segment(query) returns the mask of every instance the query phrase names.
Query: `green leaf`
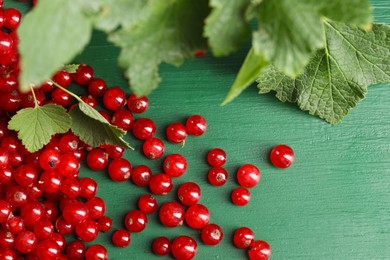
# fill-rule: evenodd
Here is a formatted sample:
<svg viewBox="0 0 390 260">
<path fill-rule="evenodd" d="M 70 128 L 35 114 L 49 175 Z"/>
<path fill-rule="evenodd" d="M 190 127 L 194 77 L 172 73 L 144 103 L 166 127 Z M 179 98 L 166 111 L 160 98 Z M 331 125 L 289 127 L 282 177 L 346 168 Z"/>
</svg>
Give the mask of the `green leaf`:
<svg viewBox="0 0 390 260">
<path fill-rule="evenodd" d="M 68 64 L 64 66 L 63 65 L 62 70 L 63 70 L 69 73 L 75 73 L 77 70 L 80 64 Z"/>
<path fill-rule="evenodd" d="M 324 49 L 318 51 L 300 76 L 295 79 L 290 78 L 277 70 L 274 66 L 264 71 L 257 81 L 261 93 L 276 91 L 277 98 L 284 102 L 286 101 L 297 103 L 301 109 L 318 116 L 333 124 L 339 123 L 352 107 L 354 107 L 364 96 L 368 85 L 390 81 L 390 27 L 383 25 L 374 24 L 371 32 L 366 32 L 358 28 L 327 21 L 323 24 L 325 25 L 326 45 Z"/>
<path fill-rule="evenodd" d="M 148 1 L 144 0 L 103 0 L 102 11 L 100 15 L 97 19 L 95 23 L 96 28 L 100 29 L 106 32 L 110 32 L 121 26 L 126 28 L 131 26 L 142 17 L 142 11 L 144 7 Z"/>
<path fill-rule="evenodd" d="M 43 106 L 38 106 L 34 108 L 27 108 L 19 110 L 11 119 L 8 124 L 8 129 L 18 131 L 18 137 L 22 142 L 26 149 L 31 152 L 35 152 L 39 150 L 50 141 L 51 137 L 55 134 L 67 132 L 70 128 L 71 124 L 71 119 L 64 108 L 60 106 L 52 104 L 48 104 Z"/>
<path fill-rule="evenodd" d="M 217 56 L 225 56 L 237 50 L 244 41 L 248 38 L 250 31 L 249 25 L 245 18 L 245 12 L 251 0 L 236 0 L 232 1 L 220 0 L 210 0 L 210 6 L 212 7 L 212 11 L 210 15 L 206 20 L 204 35 L 208 38 L 208 42 L 214 55 Z"/>
<path fill-rule="evenodd" d="M 72 109 L 69 113 L 72 119 L 71 130 L 84 142 L 93 147 L 97 147 L 103 144 L 110 144 L 117 145 L 123 147 L 133 149 L 123 138 L 126 132 L 112 125 L 97 111 L 84 102 L 80 102 L 79 104 Z"/>
<path fill-rule="evenodd" d="M 194 50 L 207 48 L 207 43 L 205 39 L 202 35 L 203 31 L 203 23 L 209 12 L 208 4 L 208 0 L 187 1 L 189 0 L 150 0 L 144 13 L 140 21 L 130 28 L 123 28 L 111 35 L 110 40 L 122 48 L 119 59 L 119 64 L 125 71 L 125 75 L 129 78 L 132 90 L 139 96 L 147 95 L 156 88 L 160 80 L 158 73 L 159 64 L 163 62 L 178 66 L 187 58 L 192 58 Z"/>
<path fill-rule="evenodd" d="M 24 18 L 18 30 L 20 40 L 19 49 L 22 58 L 21 65 L 20 88 L 24 91 L 28 91 L 31 84 L 38 85 L 52 76 L 56 70 L 62 69 L 63 65 L 68 63 L 80 52 L 81 52 L 90 39 L 92 30 L 92 17 L 83 12 L 88 0 L 68 1 L 70 0 L 40 0 L 39 4 L 30 11 Z"/>
<path fill-rule="evenodd" d="M 258 76 L 268 64 L 268 63 L 261 54 L 256 54 L 252 48 L 248 53 L 244 62 L 240 69 L 240 70 L 236 78 L 225 99 L 222 104 L 222 106 L 232 101 L 236 97 L 251 84 L 255 81 Z"/>
</svg>

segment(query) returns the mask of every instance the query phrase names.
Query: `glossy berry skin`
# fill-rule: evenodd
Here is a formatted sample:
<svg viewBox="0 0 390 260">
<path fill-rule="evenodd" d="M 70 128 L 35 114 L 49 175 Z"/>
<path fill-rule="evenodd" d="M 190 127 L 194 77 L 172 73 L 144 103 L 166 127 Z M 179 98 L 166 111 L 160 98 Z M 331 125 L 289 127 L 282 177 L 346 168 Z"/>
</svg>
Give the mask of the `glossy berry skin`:
<svg viewBox="0 0 390 260">
<path fill-rule="evenodd" d="M 107 154 L 110 159 L 114 159 L 121 158 L 123 156 L 125 149 L 123 147 L 112 145 L 103 145 L 102 148 L 104 148 Z"/>
<path fill-rule="evenodd" d="M 61 86 L 66 88 L 67 86 L 71 84 L 72 80 L 71 74 L 65 71 L 61 70 L 55 73 L 53 77 L 53 81 L 60 85 Z"/>
<path fill-rule="evenodd" d="M 210 150 L 207 155 L 207 161 L 211 166 L 216 167 L 220 167 L 224 165 L 227 159 L 227 156 L 225 151 L 220 148 L 215 148 L 211 150 Z"/>
<path fill-rule="evenodd" d="M 135 184 L 138 186 L 146 186 L 149 184 L 152 174 L 152 172 L 148 166 L 144 165 L 140 165 L 135 167 L 134 167 L 132 171 L 131 178 L 134 184 Z"/>
<path fill-rule="evenodd" d="M 72 234 L 70 233 L 74 232 L 75 226 L 72 224 L 67 223 L 63 217 L 59 217 L 56 221 L 55 223 L 55 227 L 58 233 L 65 235 Z"/>
<path fill-rule="evenodd" d="M 17 9 L 13 8 L 9 8 L 5 10 L 4 10 L 3 14 L 4 20 L 4 24 L 3 26 L 11 30 L 13 30 L 17 29 L 21 21 L 22 15 Z"/>
<path fill-rule="evenodd" d="M 8 231 L 15 235 L 19 234 L 25 230 L 26 228 L 24 221 L 21 217 L 17 216 L 12 216 L 7 220 L 5 225 L 4 226 L 4 230 Z"/>
<path fill-rule="evenodd" d="M 46 149 L 40 154 L 39 159 L 39 164 L 41 168 L 47 171 L 53 170 L 56 169 L 60 161 L 60 152 L 54 149 Z"/>
<path fill-rule="evenodd" d="M 146 118 L 139 118 L 139 119 L 135 121 L 133 127 L 132 131 L 134 136 L 135 137 L 140 140 L 146 140 L 152 138 L 156 131 L 156 126 L 153 120 Z"/>
<path fill-rule="evenodd" d="M 134 94 L 131 94 L 127 100 L 127 104 L 128 108 L 131 112 L 139 114 L 140 113 L 142 113 L 146 111 L 148 107 L 148 99 L 146 96 L 138 97 Z"/>
<path fill-rule="evenodd" d="M 162 224 L 167 227 L 173 228 L 183 224 L 185 214 L 185 210 L 183 206 L 180 203 L 176 202 L 165 202 L 160 208 L 159 213 L 159 217 Z"/>
<path fill-rule="evenodd" d="M 108 258 L 108 254 L 107 250 L 104 246 L 97 244 L 90 246 L 87 250 L 86 249 L 85 260 L 107 260 Z"/>
<path fill-rule="evenodd" d="M 98 227 L 100 231 L 105 232 L 109 231 L 111 228 L 113 224 L 112 219 L 110 217 L 106 216 L 102 216 L 98 221 Z"/>
<path fill-rule="evenodd" d="M 294 160 L 294 152 L 292 148 L 286 145 L 281 144 L 276 146 L 271 150 L 270 155 L 270 159 L 273 165 L 278 168 L 287 168 L 291 166 L 293 164 Z"/>
<path fill-rule="evenodd" d="M 63 107 L 68 107 L 70 104 L 72 100 L 72 96 L 66 92 L 58 88 L 51 92 L 51 96 L 52 100 L 54 103 Z"/>
<path fill-rule="evenodd" d="M 20 234 L 16 236 L 15 241 L 15 247 L 19 252 L 24 253 L 29 253 L 33 251 L 37 246 L 38 244 L 38 240 L 36 236 L 33 232 L 27 230 L 20 233 Z"/>
<path fill-rule="evenodd" d="M 168 155 L 164 161 L 163 166 L 164 172 L 172 177 L 179 177 L 185 173 L 187 169 L 187 161 L 185 157 L 179 154 L 170 154 L 172 155 Z"/>
<path fill-rule="evenodd" d="M 245 164 L 240 167 L 237 171 L 236 176 L 239 184 L 242 186 L 246 188 L 250 188 L 254 187 L 259 183 L 261 175 L 259 170 L 255 165 L 249 164 Z"/>
<path fill-rule="evenodd" d="M 177 192 L 177 195 L 179 200 L 182 204 L 186 206 L 190 206 L 196 204 L 200 199 L 201 195 L 201 191 L 200 186 L 193 182 L 187 182 L 182 184 L 181 184 Z"/>
<path fill-rule="evenodd" d="M 112 237 L 112 241 L 114 245 L 121 248 L 125 248 L 126 247 L 130 244 L 131 240 L 131 236 L 129 231 L 122 229 L 121 230 L 117 230 L 113 233 Z"/>
<path fill-rule="evenodd" d="M 219 244 L 222 241 L 223 237 L 223 231 L 219 225 L 213 224 L 208 224 L 202 229 L 201 234 L 201 238 L 204 244 L 212 246 Z"/>
<path fill-rule="evenodd" d="M 75 201 L 67 204 L 63 210 L 62 214 L 66 222 L 73 225 L 77 225 L 83 222 L 88 218 L 89 214 L 89 210 L 87 206 L 83 203 L 79 201 Z"/>
<path fill-rule="evenodd" d="M 108 164 L 108 157 L 107 153 L 103 150 L 99 148 L 95 148 L 90 151 L 89 152 L 86 158 L 86 161 L 89 168 L 95 171 L 105 170 Z"/>
<path fill-rule="evenodd" d="M 168 141 L 175 144 L 182 143 L 184 142 L 188 134 L 187 131 L 186 127 L 182 124 L 178 122 L 176 122 L 169 125 L 166 130 L 166 134 Z"/>
<path fill-rule="evenodd" d="M 6 222 L 11 212 L 11 205 L 7 201 L 3 200 L 0 199 L 0 224 Z"/>
<path fill-rule="evenodd" d="M 10 248 L 14 246 L 15 240 L 15 236 L 11 232 L 3 230 L 0 230 L 0 248 Z M 0 255 L 1 257 L 1 253 Z"/>
<path fill-rule="evenodd" d="M 60 156 L 60 161 L 57 168 L 58 168 L 58 172 L 61 176 L 70 178 L 73 177 L 78 176 L 79 169 L 80 167 L 80 163 L 76 156 L 72 153 L 67 153 Z"/>
<path fill-rule="evenodd" d="M 37 181 L 38 177 L 38 172 L 34 165 L 30 164 L 25 164 L 20 166 L 19 166 L 13 174 L 14 180 L 18 185 L 25 187 L 27 187 L 31 185 Z"/>
<path fill-rule="evenodd" d="M 75 73 L 73 74 L 73 78 L 76 83 L 82 85 L 87 85 L 90 83 L 94 76 L 94 73 L 93 68 L 85 64 L 80 64 Z"/>
<path fill-rule="evenodd" d="M 84 259 L 86 251 L 86 248 L 83 242 L 79 241 L 73 241 L 69 243 L 68 244 L 66 248 L 66 255 L 69 259 L 80 260 Z"/>
<path fill-rule="evenodd" d="M 254 234 L 252 230 L 250 228 L 246 227 L 239 227 L 235 232 L 233 238 L 233 244 L 238 248 L 243 249 L 248 248 L 250 244 L 254 241 Z"/>
<path fill-rule="evenodd" d="M 228 178 L 228 174 L 226 170 L 224 168 L 220 167 L 213 167 L 215 168 L 211 168 L 208 173 L 208 181 L 214 186 L 221 186 L 225 184 L 227 182 Z"/>
<path fill-rule="evenodd" d="M 93 108 L 95 108 L 96 110 L 97 104 L 97 100 L 91 95 L 82 95 L 80 98 L 87 104 Z"/>
<path fill-rule="evenodd" d="M 192 259 L 196 256 L 197 250 L 197 244 L 195 240 L 188 236 L 178 236 L 172 243 L 172 247 L 171 251 L 173 256 L 178 260 L 188 260 Z"/>
<path fill-rule="evenodd" d="M 21 211 L 20 215 L 22 218 L 25 224 L 30 225 L 32 225 L 38 222 L 44 215 L 44 210 L 40 202 L 35 200 L 31 200 L 33 201 L 29 201 L 21 207 Z"/>
<path fill-rule="evenodd" d="M 127 229 L 131 232 L 140 232 L 144 230 L 146 228 L 148 221 L 147 217 L 145 213 L 139 210 L 133 210 L 129 212 L 128 212 L 125 217 L 125 225 Z"/>
<path fill-rule="evenodd" d="M 132 113 L 129 111 L 124 109 L 120 109 L 122 110 L 115 111 L 113 115 L 112 114 L 111 122 L 112 124 L 125 131 L 130 131 L 133 126 L 134 122 L 134 118 Z"/>
<path fill-rule="evenodd" d="M 159 256 L 164 256 L 170 253 L 171 251 L 171 244 L 170 240 L 166 237 L 162 236 L 155 238 L 152 243 L 152 249 L 154 253 L 155 254 Z"/>
<path fill-rule="evenodd" d="M 207 123 L 204 117 L 203 117 L 199 115 L 193 115 L 189 117 L 186 122 L 186 128 L 188 132 L 188 134 L 195 136 L 200 136 L 204 134 L 207 128 Z"/>
<path fill-rule="evenodd" d="M 149 184 L 149 188 L 152 193 L 158 195 L 166 195 L 172 190 L 173 186 L 172 178 L 169 175 L 160 173 L 161 174 L 156 174 L 151 177 Z"/>
<path fill-rule="evenodd" d="M 210 218 L 210 214 L 209 211 L 206 206 L 205 206 L 201 204 L 194 204 L 188 208 L 186 212 L 185 217 L 186 224 L 190 227 L 194 229 L 201 229 L 205 227 L 209 222 Z"/>
<path fill-rule="evenodd" d="M 35 251 L 38 258 L 44 260 L 57 259 L 61 253 L 58 244 L 54 241 L 50 239 L 47 239 L 40 241 Z"/>
<path fill-rule="evenodd" d="M 250 260 L 268 260 L 270 257 L 272 252 L 271 249 L 270 245 L 265 241 L 261 240 L 256 240 L 258 241 L 253 241 L 250 245 L 248 250 L 247 253 Z"/>
<path fill-rule="evenodd" d="M 89 213 L 88 218 L 96 220 L 100 219 L 104 214 L 106 210 L 106 204 L 103 199 L 102 199 L 98 197 L 94 197 L 86 202 L 85 205 L 87 206 Z"/>
<path fill-rule="evenodd" d="M 28 200 L 26 188 L 16 185 L 11 185 L 7 187 L 6 194 L 6 199 L 8 203 L 9 203 L 11 207 L 19 207 L 25 204 L 27 201 Z"/>
<path fill-rule="evenodd" d="M 90 219 L 86 219 L 85 221 L 77 225 L 75 229 L 76 235 L 82 240 L 86 242 L 90 242 L 94 240 L 95 240 L 98 235 L 98 230 L 99 232 L 98 225 L 94 220 Z"/>
<path fill-rule="evenodd" d="M 88 86 L 88 90 L 89 94 L 96 98 L 101 97 L 102 97 L 107 89 L 107 87 L 106 83 L 103 79 L 97 78 L 93 78 L 95 79 L 92 79 Z"/>
<path fill-rule="evenodd" d="M 80 186 L 78 180 L 75 178 L 66 178 L 62 181 L 61 188 L 61 192 L 69 198 L 73 199 L 78 197 L 80 193 Z"/>
<path fill-rule="evenodd" d="M 50 237 L 54 232 L 54 226 L 50 219 L 49 219 L 45 217 L 43 218 L 41 218 L 40 221 L 36 222 L 33 229 L 35 234 L 39 240 L 50 238 Z"/>
<path fill-rule="evenodd" d="M 250 191 L 245 188 L 239 187 L 241 188 L 238 188 L 234 189 L 231 195 L 232 203 L 238 206 L 244 206 L 248 204 L 250 200 Z"/>
<path fill-rule="evenodd" d="M 111 111 L 117 111 L 121 109 L 126 103 L 126 95 L 124 91 L 121 88 L 117 87 L 113 87 L 106 90 L 103 96 L 103 103 L 105 108 Z"/>
<path fill-rule="evenodd" d="M 88 178 L 83 178 L 79 180 L 80 190 L 80 196 L 86 199 L 90 199 L 94 197 L 95 197 L 96 194 L 98 189 L 97 182 L 91 178 L 90 178 L 86 177 Z"/>
<path fill-rule="evenodd" d="M 138 200 L 138 208 L 143 212 L 146 214 L 151 214 L 157 210 L 158 206 L 157 200 L 156 199 L 153 195 L 149 194 L 145 194 L 141 196 L 140 197 Z"/>
<path fill-rule="evenodd" d="M 156 159 L 160 158 L 163 154 L 165 149 L 163 141 L 158 138 L 151 138 L 147 140 L 146 140 L 143 145 L 143 152 L 146 157 L 150 159 Z"/>
<path fill-rule="evenodd" d="M 53 194 L 61 190 L 62 180 L 63 178 L 55 171 L 44 171 L 41 175 L 39 181 L 40 184 L 42 189 L 44 192 Z"/>
<path fill-rule="evenodd" d="M 108 173 L 111 179 L 117 182 L 123 182 L 129 179 L 131 175 L 132 167 L 131 163 L 127 160 L 123 158 L 118 158 L 111 161 L 108 167 Z"/>
</svg>

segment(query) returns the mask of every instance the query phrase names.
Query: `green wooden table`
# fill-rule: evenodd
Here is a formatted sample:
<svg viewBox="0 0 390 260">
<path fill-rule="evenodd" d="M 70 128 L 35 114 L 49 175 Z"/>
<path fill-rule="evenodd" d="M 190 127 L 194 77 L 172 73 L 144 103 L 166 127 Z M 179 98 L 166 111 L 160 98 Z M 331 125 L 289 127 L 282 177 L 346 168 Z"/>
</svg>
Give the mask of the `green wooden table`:
<svg viewBox="0 0 390 260">
<path fill-rule="evenodd" d="M 101 233 L 96 241 L 108 247 L 110 259 L 157 259 L 151 251 L 151 242 L 156 236 L 164 235 L 172 238 L 183 234 L 193 236 L 199 243 L 197 259 L 244 259 L 247 253 L 232 246 L 233 231 L 240 226 L 247 226 L 253 229 L 257 239 L 264 239 L 271 244 L 273 252 L 272 259 L 390 259 L 390 83 L 371 87 L 366 99 L 353 109 L 340 125 L 333 126 L 300 110 L 294 105 L 281 103 L 271 94 L 259 96 L 254 85 L 225 108 L 219 105 L 223 99 L 237 72 L 247 50 L 244 48 L 232 57 L 216 59 L 208 55 L 186 63 L 179 69 L 168 66 L 161 66 L 163 81 L 159 88 L 150 95 L 150 107 L 142 116 L 153 118 L 158 125 L 157 136 L 165 139 L 165 129 L 168 124 L 177 121 L 184 122 L 190 114 L 202 114 L 207 119 L 209 126 L 205 136 L 187 138 L 185 148 L 166 142 L 166 154 L 182 153 L 189 161 L 188 172 L 182 177 L 174 180 L 175 187 L 186 181 L 195 181 L 201 186 L 203 194 L 200 202 L 208 206 L 211 212 L 211 222 L 220 224 L 225 232 L 225 238 L 219 246 L 209 247 L 201 244 L 198 232 L 185 226 L 172 229 L 161 226 L 157 214 L 150 215 L 146 231 L 132 235 L 131 245 L 124 249 L 115 248 L 109 240 L 114 229 L 123 228 L 123 216 L 130 210 L 136 208 L 137 197 L 149 191 L 129 183 L 113 183 L 104 172 L 92 172 L 84 167 L 80 176 L 91 176 L 99 182 L 99 195 L 107 201 L 107 214 L 114 219 L 114 228 L 106 234 Z M 110 86 L 118 85 L 127 88 L 121 72 L 115 64 L 119 50 L 106 42 L 104 34 L 96 32 L 89 46 L 76 60 L 94 66 L 96 76 L 104 78 Z M 251 191 L 252 196 L 250 204 L 243 208 L 232 205 L 230 201 L 230 193 L 238 185 L 235 179 L 235 170 L 244 163 L 253 163 L 261 169 L 262 177 L 260 184 Z M 207 150 L 219 146 L 227 151 L 228 157 L 226 167 L 231 177 L 224 187 L 211 187 L 206 178 L 209 167 L 204 160 Z M 291 168 L 284 170 L 275 169 L 267 159 L 271 147 L 280 143 L 291 145 L 296 153 L 296 161 Z M 129 137 L 137 151 L 127 151 L 126 156 L 134 165 L 148 164 L 155 173 L 162 171 L 162 162 L 146 160 L 140 151 L 142 143 Z M 373 0 L 375 20 L 390 24 L 390 2 L 386 0 Z M 157 198 L 160 204 L 175 199 L 175 191 L 166 196 Z"/>
</svg>

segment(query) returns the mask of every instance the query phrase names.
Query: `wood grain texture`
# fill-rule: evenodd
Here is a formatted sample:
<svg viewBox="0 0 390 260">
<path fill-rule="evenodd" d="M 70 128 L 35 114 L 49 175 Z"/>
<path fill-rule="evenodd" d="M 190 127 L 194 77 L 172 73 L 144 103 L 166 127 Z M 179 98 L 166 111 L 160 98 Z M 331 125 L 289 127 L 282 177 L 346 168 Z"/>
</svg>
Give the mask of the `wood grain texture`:
<svg viewBox="0 0 390 260">
<path fill-rule="evenodd" d="M 174 180 L 175 185 L 188 181 L 196 181 L 201 187 L 203 192 L 201 202 L 210 208 L 212 222 L 220 224 L 225 232 L 225 238 L 219 246 L 213 247 L 202 245 L 197 232 L 185 226 L 173 229 L 165 228 L 161 225 L 156 214 L 150 215 L 147 229 L 143 233 L 132 234 L 132 242 L 128 248 L 118 249 L 111 245 L 110 236 L 115 229 L 123 228 L 123 218 L 126 212 L 136 208 L 137 197 L 149 191 L 129 183 L 113 183 L 104 172 L 92 172 L 84 167 L 80 176 L 91 176 L 99 181 L 99 196 L 107 201 L 107 214 L 114 219 L 114 228 L 106 234 L 100 234 L 96 242 L 103 244 L 109 249 L 110 259 L 170 259 L 162 257 L 156 258 L 151 251 L 151 241 L 158 236 L 163 235 L 173 238 L 181 234 L 192 235 L 199 243 L 197 259 L 244 259 L 246 252 L 233 247 L 231 240 L 234 229 L 244 225 L 253 229 L 257 239 L 267 240 L 272 246 L 274 259 L 390 259 L 390 246 L 390 84 L 371 86 L 366 99 L 353 109 L 340 125 L 333 126 L 300 110 L 293 105 L 280 103 L 272 94 L 259 96 L 254 85 L 226 107 L 219 106 L 233 81 L 247 50 L 243 49 L 229 58 L 216 59 L 208 55 L 186 63 L 179 69 L 169 66 L 162 66 L 162 84 L 150 97 L 150 107 L 142 116 L 153 118 L 158 126 L 157 136 L 165 139 L 164 131 L 168 124 L 177 121 L 184 122 L 190 114 L 203 114 L 210 125 L 203 137 L 189 137 L 184 148 L 167 143 L 166 154 L 181 153 L 189 160 L 189 171 L 181 178 Z M 95 76 L 105 78 L 110 86 L 117 85 L 127 87 L 115 62 L 119 51 L 105 41 L 105 36 L 96 32 L 91 43 L 77 61 L 91 64 L 95 69 Z M 241 208 L 231 205 L 229 197 L 231 191 L 238 185 L 234 178 L 236 169 L 243 163 L 253 163 L 262 170 L 261 184 L 251 190 L 252 200 L 248 206 Z M 207 184 L 206 175 L 210 167 L 205 162 L 205 155 L 212 147 L 220 147 L 226 150 L 228 157 L 226 168 L 231 176 L 226 186 L 217 188 Z M 268 160 L 268 154 L 272 146 L 281 143 L 289 144 L 296 151 L 296 162 L 290 169 L 279 170 L 271 166 Z M 126 156 L 134 165 L 145 164 L 150 165 L 154 173 L 162 171 L 161 161 L 148 161 L 140 153 L 141 144 L 129 135 L 129 139 L 137 151 L 127 151 Z M 375 21 L 390 23 L 390 2 L 386 0 L 374 0 Z M 158 197 L 159 204 L 175 199 L 175 192 L 165 197 Z"/>
</svg>

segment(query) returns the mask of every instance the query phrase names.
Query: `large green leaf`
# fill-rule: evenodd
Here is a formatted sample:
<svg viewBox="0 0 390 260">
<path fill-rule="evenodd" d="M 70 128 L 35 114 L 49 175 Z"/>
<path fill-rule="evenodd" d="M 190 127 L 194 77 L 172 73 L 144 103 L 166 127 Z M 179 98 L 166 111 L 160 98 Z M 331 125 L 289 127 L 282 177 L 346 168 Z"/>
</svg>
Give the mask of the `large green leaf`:
<svg viewBox="0 0 390 260">
<path fill-rule="evenodd" d="M 231 1 L 221 0 L 210 0 L 210 6 L 212 7 L 212 11 L 210 15 L 206 20 L 204 35 L 208 38 L 209 45 L 212 51 L 215 56 L 225 56 L 237 50 L 243 42 L 248 38 L 250 31 L 249 25 L 245 18 L 245 12 L 251 0 L 235 0 Z"/>
<path fill-rule="evenodd" d="M 367 90 L 367 85 L 390 81 L 390 27 L 383 25 L 374 25 L 371 32 L 366 32 L 360 29 L 328 21 L 324 21 L 326 41 L 325 48 L 317 52 L 301 75 L 293 79 L 278 71 L 275 67 L 271 67 L 264 71 L 257 81 L 261 94 L 276 90 L 276 96 L 282 101 L 296 102 L 302 110 L 308 110 L 310 114 L 318 116 L 333 124 L 338 123 L 364 96 Z"/>
<path fill-rule="evenodd" d="M 132 28 L 124 28 L 111 35 L 110 40 L 122 48 L 119 59 L 120 66 L 125 70 L 125 75 L 129 78 L 132 89 L 137 95 L 146 95 L 156 88 L 160 80 L 158 73 L 158 68 L 160 63 L 164 62 L 178 66 L 187 58 L 192 57 L 194 51 L 201 48 L 206 48 L 207 43 L 203 35 L 203 23 L 209 12 L 208 1 L 204 0 L 191 1 L 185 0 L 150 0 L 143 14 L 143 17 Z"/>
</svg>

